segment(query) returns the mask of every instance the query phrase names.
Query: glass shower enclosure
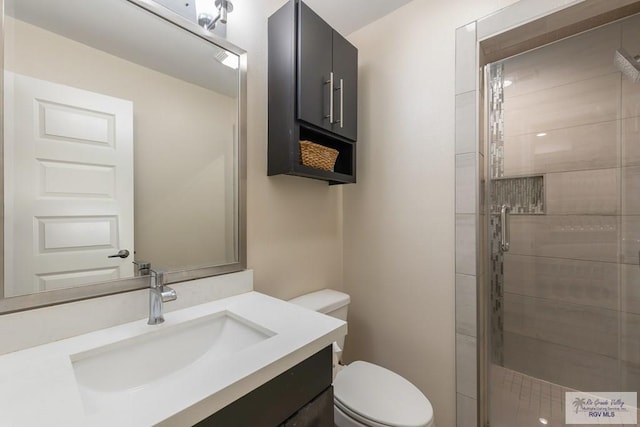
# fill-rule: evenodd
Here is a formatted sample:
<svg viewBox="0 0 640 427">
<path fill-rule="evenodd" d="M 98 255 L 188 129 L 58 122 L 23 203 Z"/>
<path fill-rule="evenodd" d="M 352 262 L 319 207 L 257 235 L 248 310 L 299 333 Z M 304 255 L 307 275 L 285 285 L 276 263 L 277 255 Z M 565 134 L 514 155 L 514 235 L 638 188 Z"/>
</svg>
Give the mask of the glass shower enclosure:
<svg viewBox="0 0 640 427">
<path fill-rule="evenodd" d="M 565 426 L 566 392 L 640 392 L 640 81 L 635 81 L 633 71 L 637 63 L 626 69 L 622 58 L 632 62 L 640 52 L 640 15 L 636 15 L 486 66 L 486 216 L 486 279 L 490 289 L 490 368 L 488 372 L 491 427 Z"/>
</svg>

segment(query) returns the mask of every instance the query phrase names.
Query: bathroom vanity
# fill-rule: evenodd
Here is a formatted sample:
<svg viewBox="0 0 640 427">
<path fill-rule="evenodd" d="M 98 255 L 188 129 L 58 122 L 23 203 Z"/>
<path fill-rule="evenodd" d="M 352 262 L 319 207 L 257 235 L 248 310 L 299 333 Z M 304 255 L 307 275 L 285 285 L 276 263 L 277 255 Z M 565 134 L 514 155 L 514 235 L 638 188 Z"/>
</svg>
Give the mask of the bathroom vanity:
<svg viewBox="0 0 640 427">
<path fill-rule="evenodd" d="M 249 292 L 167 313 L 165 324 L 150 326 L 145 319 L 14 352 L 0 356 L 0 398 L 4 402 L 0 415 L 0 425 L 23 426 L 55 425 L 76 426 L 139 426 L 156 425 L 247 426 L 311 425 L 299 420 L 320 420 L 320 425 L 332 425 L 331 343 L 346 332 L 346 323 L 256 292 Z"/>
<path fill-rule="evenodd" d="M 329 346 L 296 365 L 280 375 L 197 424 L 196 427 L 217 426 L 231 427 L 254 426 L 264 426 L 301 427 L 306 426 L 333 427 L 334 423 L 333 406 L 333 390 L 331 384 L 332 347 Z"/>
</svg>

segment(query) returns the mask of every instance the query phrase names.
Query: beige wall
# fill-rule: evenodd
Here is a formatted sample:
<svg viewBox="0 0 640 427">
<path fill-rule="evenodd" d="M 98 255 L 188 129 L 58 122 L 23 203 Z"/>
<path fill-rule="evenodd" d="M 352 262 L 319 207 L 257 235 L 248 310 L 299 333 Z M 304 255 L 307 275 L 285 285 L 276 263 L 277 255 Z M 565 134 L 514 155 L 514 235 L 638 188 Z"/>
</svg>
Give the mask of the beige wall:
<svg viewBox="0 0 640 427">
<path fill-rule="evenodd" d="M 230 15 L 228 27 L 228 40 L 248 51 L 248 266 L 255 270 L 254 285 L 256 290 L 281 298 L 288 299 L 301 294 L 326 287 L 342 289 L 342 188 L 338 186 L 328 186 L 326 182 L 297 177 L 283 176 L 267 177 L 267 17 L 283 4 L 285 0 L 244 0 L 234 3 L 234 13 Z"/>
<path fill-rule="evenodd" d="M 345 351 L 348 360 L 365 359 L 381 364 L 403 375 L 417 385 L 432 401 L 438 426 L 455 426 L 454 233 L 454 62 L 456 28 L 514 2 L 509 0 L 467 1 L 417 0 L 353 34 L 349 38 L 360 50 L 358 184 L 344 188 L 344 288 L 352 297 L 348 335 Z"/>
<path fill-rule="evenodd" d="M 232 143 L 236 106 L 234 99 L 121 59 L 39 28 L 8 17 L 6 21 L 6 68 L 17 73 L 132 101 L 134 110 L 134 181 L 135 241 L 136 259 L 151 261 L 153 265 L 168 269 L 225 262 L 229 258 L 226 250 L 232 243 L 232 236 L 227 233 L 227 224 L 234 211 L 230 200 L 226 203 L 220 202 L 230 197 L 225 188 L 233 178 Z"/>
</svg>

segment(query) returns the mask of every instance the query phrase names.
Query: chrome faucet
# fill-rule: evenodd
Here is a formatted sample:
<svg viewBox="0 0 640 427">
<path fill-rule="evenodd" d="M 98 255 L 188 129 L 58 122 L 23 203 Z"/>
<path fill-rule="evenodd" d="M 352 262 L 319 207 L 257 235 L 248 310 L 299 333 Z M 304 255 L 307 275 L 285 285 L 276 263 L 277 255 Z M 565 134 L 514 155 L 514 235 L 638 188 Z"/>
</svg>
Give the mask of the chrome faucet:
<svg viewBox="0 0 640 427">
<path fill-rule="evenodd" d="M 156 325 L 164 322 L 163 311 L 163 303 L 173 301 L 177 299 L 177 294 L 175 290 L 169 287 L 164 285 L 165 281 L 165 272 L 161 270 L 150 269 L 150 277 L 151 281 L 150 285 L 149 302 L 149 314 L 148 325 Z"/>
</svg>

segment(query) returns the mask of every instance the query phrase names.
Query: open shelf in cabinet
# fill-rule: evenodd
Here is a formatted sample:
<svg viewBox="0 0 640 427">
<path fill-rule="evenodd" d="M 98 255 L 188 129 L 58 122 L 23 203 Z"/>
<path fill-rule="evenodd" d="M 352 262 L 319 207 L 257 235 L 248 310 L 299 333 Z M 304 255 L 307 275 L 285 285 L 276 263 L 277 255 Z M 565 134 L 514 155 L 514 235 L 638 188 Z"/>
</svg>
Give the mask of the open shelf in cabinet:
<svg viewBox="0 0 640 427">
<path fill-rule="evenodd" d="M 299 140 L 306 140 L 331 148 L 335 149 L 339 152 L 333 171 L 327 171 L 313 168 L 303 165 L 300 160 L 300 147 L 298 143 L 296 157 L 298 161 L 294 168 L 297 175 L 312 178 L 327 180 L 330 184 L 347 183 L 355 183 L 355 144 L 351 141 L 339 139 L 322 133 L 304 125 L 299 125 Z"/>
</svg>

